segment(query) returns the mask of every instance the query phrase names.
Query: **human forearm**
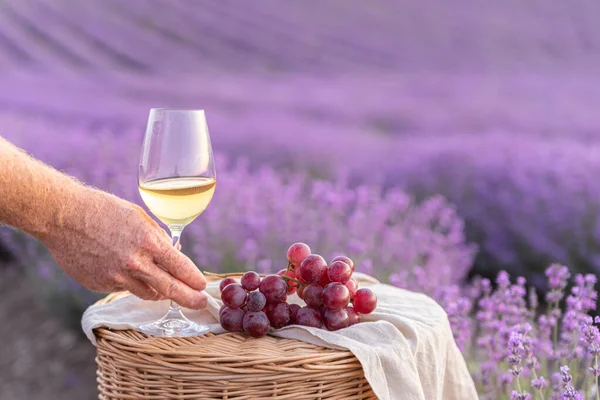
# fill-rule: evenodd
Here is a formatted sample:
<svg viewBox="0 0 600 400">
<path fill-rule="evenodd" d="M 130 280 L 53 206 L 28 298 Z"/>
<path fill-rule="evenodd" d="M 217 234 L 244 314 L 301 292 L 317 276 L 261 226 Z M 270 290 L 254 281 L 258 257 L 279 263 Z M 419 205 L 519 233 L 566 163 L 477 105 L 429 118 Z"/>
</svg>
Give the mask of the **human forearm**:
<svg viewBox="0 0 600 400">
<path fill-rule="evenodd" d="M 13 226 L 41 239 L 65 222 L 68 212 L 73 211 L 73 205 L 70 200 L 76 201 L 79 196 L 85 192 L 85 187 L 71 178 L 32 158 L 24 152 L 0 137 L 0 222 Z"/>
</svg>

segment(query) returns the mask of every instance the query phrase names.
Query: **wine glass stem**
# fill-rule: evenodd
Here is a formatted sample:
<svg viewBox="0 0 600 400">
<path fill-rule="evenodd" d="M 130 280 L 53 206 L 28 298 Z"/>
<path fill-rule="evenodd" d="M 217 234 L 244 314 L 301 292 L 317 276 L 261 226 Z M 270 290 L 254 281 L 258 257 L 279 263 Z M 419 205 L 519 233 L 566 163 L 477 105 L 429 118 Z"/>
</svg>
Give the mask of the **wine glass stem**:
<svg viewBox="0 0 600 400">
<path fill-rule="evenodd" d="M 171 234 L 173 246 L 177 246 L 180 240 L 181 235 L 184 227 L 179 225 L 169 225 L 169 229 Z M 170 304 L 169 313 L 180 313 L 181 309 L 181 307 L 172 300 L 171 299 Z"/>
</svg>

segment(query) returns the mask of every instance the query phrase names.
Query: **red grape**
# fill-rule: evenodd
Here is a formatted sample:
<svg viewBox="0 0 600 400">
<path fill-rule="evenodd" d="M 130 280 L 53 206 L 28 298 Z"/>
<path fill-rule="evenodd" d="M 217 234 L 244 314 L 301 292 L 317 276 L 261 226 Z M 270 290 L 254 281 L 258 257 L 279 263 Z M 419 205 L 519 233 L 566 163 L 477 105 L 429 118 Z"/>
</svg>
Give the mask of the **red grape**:
<svg viewBox="0 0 600 400">
<path fill-rule="evenodd" d="M 351 326 L 360 322 L 360 316 L 355 310 L 353 307 L 347 307 L 346 310 L 348 314 L 349 319 L 349 323 L 348 326 Z"/>
<path fill-rule="evenodd" d="M 221 292 L 223 291 L 226 286 L 232 283 L 236 283 L 235 279 L 231 278 L 224 278 L 220 283 L 219 287 Z"/>
<path fill-rule="evenodd" d="M 261 311 L 265 308 L 266 304 L 266 298 L 264 294 L 258 291 L 254 291 L 248 294 L 247 302 L 246 304 L 248 311 L 252 311 L 254 312 Z"/>
<path fill-rule="evenodd" d="M 353 273 L 354 271 L 354 262 L 349 258 L 345 256 L 337 256 L 331 260 L 331 263 L 338 261 L 341 261 L 349 265 Z"/>
<path fill-rule="evenodd" d="M 290 304 L 290 317 L 291 315 L 290 323 L 295 324 L 297 323 L 297 314 L 298 312 L 301 308 L 302 307 L 297 304 Z"/>
<path fill-rule="evenodd" d="M 299 242 L 291 245 L 287 252 L 287 258 L 290 262 L 296 266 L 300 265 L 303 260 L 311 254 L 311 251 L 308 245 L 303 243 Z"/>
<path fill-rule="evenodd" d="M 227 307 L 234 308 L 240 308 L 246 303 L 247 297 L 247 293 L 240 284 L 233 283 L 226 286 L 223 290 L 221 294 L 221 298 L 223 302 Z"/>
<path fill-rule="evenodd" d="M 297 324 L 300 325 L 313 327 L 320 328 L 322 327 L 322 318 L 320 312 L 314 309 L 308 307 L 304 307 L 299 310 L 298 311 L 296 316 Z"/>
<path fill-rule="evenodd" d="M 315 308 L 319 308 L 322 304 L 322 297 L 323 289 L 321 286 L 314 284 L 310 284 L 303 290 L 302 297 L 308 307 Z"/>
<path fill-rule="evenodd" d="M 321 314 L 322 317 L 327 310 L 327 308 L 323 305 L 322 304 L 319 308 L 319 311 Z"/>
<path fill-rule="evenodd" d="M 270 324 L 267 316 L 263 311 L 254 312 L 249 311 L 245 315 L 243 319 L 243 330 L 248 334 L 253 337 L 262 337 L 266 335 L 269 329 Z"/>
<path fill-rule="evenodd" d="M 238 308 L 231 308 L 227 307 L 223 309 L 220 315 L 220 323 L 222 327 L 226 330 L 230 332 L 239 332 L 243 331 L 243 320 L 245 315 L 244 311 Z"/>
<path fill-rule="evenodd" d="M 352 278 L 344 285 L 349 289 L 351 298 L 353 298 L 355 294 L 358 289 L 358 285 L 354 278 Z"/>
<path fill-rule="evenodd" d="M 277 329 L 286 326 L 289 322 L 291 317 L 289 304 L 284 302 L 276 304 L 270 304 L 267 308 L 266 313 L 272 327 Z"/>
<path fill-rule="evenodd" d="M 356 311 L 363 314 L 368 314 L 374 311 L 376 307 L 377 303 L 377 298 L 374 292 L 368 288 L 364 288 L 357 291 L 353 298 L 353 306 Z"/>
<path fill-rule="evenodd" d="M 267 315 L 268 316 L 271 311 L 271 310 L 277 303 L 268 303 L 262 311 L 264 311 Z"/>
<path fill-rule="evenodd" d="M 298 297 L 303 298 L 303 292 L 306 287 L 307 286 L 302 285 L 298 287 L 297 291 Z"/>
<path fill-rule="evenodd" d="M 270 275 L 264 278 L 263 278 L 259 286 L 259 290 L 264 294 L 268 303 L 277 303 L 281 302 L 285 298 L 287 291 L 287 284 L 284 279 L 277 275 Z"/>
<path fill-rule="evenodd" d="M 286 280 L 287 286 L 288 284 L 287 294 L 290 295 L 296 292 L 296 289 L 298 285 L 296 282 L 290 280 Z M 282 276 L 286 276 L 290 278 L 295 279 L 296 277 L 295 272 L 290 270 L 285 269 L 281 269 L 277 274 L 277 275 Z"/>
<path fill-rule="evenodd" d="M 328 310 L 324 313 L 323 320 L 326 328 L 331 331 L 335 331 L 347 327 L 349 323 L 349 317 L 347 311 L 344 309 L 340 310 Z"/>
<path fill-rule="evenodd" d="M 341 261 L 335 261 L 329 265 L 328 270 L 328 277 L 331 282 L 339 282 L 343 284 L 347 283 L 350 279 L 352 275 L 352 270 L 349 265 Z"/>
<path fill-rule="evenodd" d="M 248 271 L 242 275 L 240 282 L 242 287 L 246 290 L 248 291 L 252 291 L 257 290 L 260 284 L 260 275 L 257 273 L 253 271 Z"/>
<path fill-rule="evenodd" d="M 348 288 L 344 285 L 338 282 L 332 282 L 325 287 L 322 292 L 322 300 L 324 305 L 327 309 L 334 310 L 339 310 L 343 309 L 347 306 L 350 301 L 350 292 Z"/>
<path fill-rule="evenodd" d="M 220 316 L 224 309 L 228 307 L 224 304 L 220 307 L 219 313 L 219 317 Z"/>
<path fill-rule="evenodd" d="M 312 254 L 303 260 L 295 274 L 301 278 L 308 283 L 319 283 L 327 273 L 327 265 L 325 260 L 320 255 Z"/>
<path fill-rule="evenodd" d="M 323 278 L 319 281 L 318 285 L 324 287 L 326 286 L 331 282 L 329 278 L 327 273 L 326 272 L 323 276 Z"/>
</svg>

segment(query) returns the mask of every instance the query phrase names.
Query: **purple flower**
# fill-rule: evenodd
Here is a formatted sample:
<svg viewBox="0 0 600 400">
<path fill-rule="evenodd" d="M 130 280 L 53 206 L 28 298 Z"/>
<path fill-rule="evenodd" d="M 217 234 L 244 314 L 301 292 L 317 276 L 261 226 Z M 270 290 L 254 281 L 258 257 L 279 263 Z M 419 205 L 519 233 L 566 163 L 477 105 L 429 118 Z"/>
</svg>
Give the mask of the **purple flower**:
<svg viewBox="0 0 600 400">
<path fill-rule="evenodd" d="M 491 283 L 489 279 L 485 278 L 481 280 L 481 286 L 483 294 L 488 295 L 491 293 Z"/>
<path fill-rule="evenodd" d="M 557 264 L 553 264 L 546 269 L 546 275 L 548 279 L 548 284 L 549 290 L 546 296 L 546 301 L 550 303 L 556 303 L 560 301 L 564 296 L 564 290 L 567 286 L 567 282 L 570 276 L 570 274 L 567 267 L 562 265 Z"/>
<path fill-rule="evenodd" d="M 531 383 L 532 387 L 533 387 L 539 390 L 543 390 L 545 388 L 549 385 L 549 382 L 542 376 L 532 380 Z"/>
<path fill-rule="evenodd" d="M 501 289 L 503 289 L 507 288 L 510 284 L 510 278 L 509 274 L 505 271 L 500 271 L 497 277 L 496 282 Z"/>
<path fill-rule="evenodd" d="M 531 399 L 531 395 L 528 393 L 524 392 L 512 391 L 511 394 L 511 399 L 516 400 L 529 400 Z"/>
<path fill-rule="evenodd" d="M 574 388 L 572 384 L 572 377 L 569 373 L 570 368 L 569 370 L 568 366 L 564 365 L 560 367 L 562 387 L 563 391 L 562 392 L 562 399 L 569 399 L 584 400 L 583 395 Z"/>
<path fill-rule="evenodd" d="M 590 323 L 588 324 L 583 324 L 580 329 L 581 337 L 581 341 L 585 344 L 590 355 L 595 357 L 600 354 L 600 333 L 598 327 Z"/>
<path fill-rule="evenodd" d="M 436 294 L 436 298 L 444 308 L 447 314 L 454 337 L 454 338 L 460 350 L 463 351 L 469 346 L 472 339 L 472 330 L 473 322 L 470 316 L 473 305 L 471 300 L 465 296 L 462 296 L 461 292 L 457 286 L 443 288 Z"/>
<path fill-rule="evenodd" d="M 502 385 L 508 385 L 513 383 L 515 375 L 513 374 L 515 373 L 510 372 L 506 373 L 501 373 L 499 377 L 499 380 Z"/>
</svg>

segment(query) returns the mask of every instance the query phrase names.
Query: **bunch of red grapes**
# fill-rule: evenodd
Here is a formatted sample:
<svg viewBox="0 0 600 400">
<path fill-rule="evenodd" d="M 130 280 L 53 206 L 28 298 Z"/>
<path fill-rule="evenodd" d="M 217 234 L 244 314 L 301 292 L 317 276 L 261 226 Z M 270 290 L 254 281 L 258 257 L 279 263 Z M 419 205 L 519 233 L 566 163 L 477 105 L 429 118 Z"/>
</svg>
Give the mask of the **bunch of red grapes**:
<svg viewBox="0 0 600 400">
<path fill-rule="evenodd" d="M 334 331 L 359 323 L 361 314 L 369 314 L 376 308 L 377 300 L 376 295 L 368 288 L 359 289 L 352 275 L 354 271 L 354 262 L 346 256 L 335 257 L 328 265 L 323 257 L 311 253 L 309 246 L 303 243 L 295 243 L 288 249 L 287 256 L 289 261 L 288 268 L 280 271 L 275 275 L 268 275 L 262 279 L 258 273 L 250 271 L 243 275 L 239 284 L 232 278 L 226 278 L 220 282 L 221 298 L 224 303 L 220 311 L 220 322 L 224 329 L 231 332 L 244 332 L 253 337 L 261 337 L 266 335 L 270 327 L 277 329 L 294 324 L 326 329 Z M 287 303 L 287 296 L 296 293 L 307 305 L 303 307 Z"/>
</svg>

